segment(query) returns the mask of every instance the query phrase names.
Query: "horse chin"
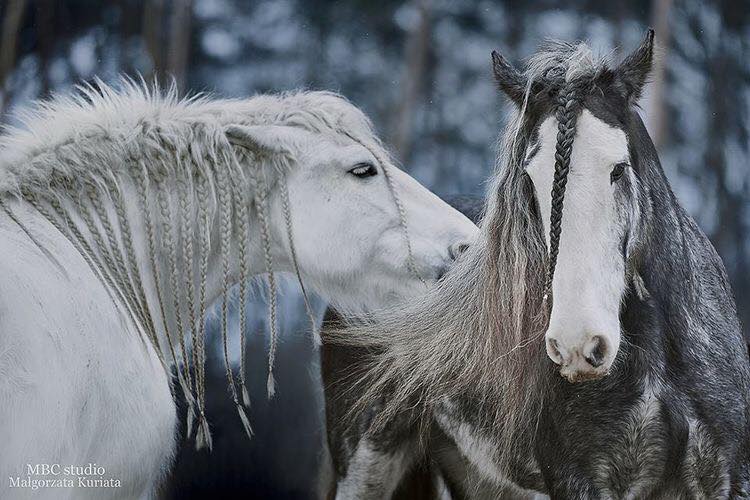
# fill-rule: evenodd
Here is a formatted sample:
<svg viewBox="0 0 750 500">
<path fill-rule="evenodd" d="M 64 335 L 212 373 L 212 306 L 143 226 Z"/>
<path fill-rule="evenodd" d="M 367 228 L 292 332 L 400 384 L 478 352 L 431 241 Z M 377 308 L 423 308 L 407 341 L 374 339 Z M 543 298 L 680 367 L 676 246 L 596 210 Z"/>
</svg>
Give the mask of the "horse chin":
<svg viewBox="0 0 750 500">
<path fill-rule="evenodd" d="M 607 376 L 610 372 L 609 367 L 603 370 L 589 371 L 583 372 L 571 370 L 567 366 L 563 366 L 559 371 L 560 375 L 569 382 L 575 384 L 598 380 Z"/>
<path fill-rule="evenodd" d="M 428 287 L 434 285 L 434 280 L 420 280 L 415 277 L 400 275 L 396 278 L 386 274 L 374 276 L 370 275 L 358 277 L 357 283 L 351 283 L 344 288 L 345 293 L 324 296 L 338 312 L 347 316 L 356 317 L 377 311 L 386 310 L 414 297 L 424 294 Z"/>
<path fill-rule="evenodd" d="M 376 300 L 372 303 L 379 304 L 381 309 L 393 307 L 403 302 L 423 294 L 427 291 L 428 288 L 434 285 L 435 280 L 431 279 L 419 279 L 412 277 L 407 278 L 403 278 L 393 285 L 389 292 L 383 294 Z"/>
</svg>

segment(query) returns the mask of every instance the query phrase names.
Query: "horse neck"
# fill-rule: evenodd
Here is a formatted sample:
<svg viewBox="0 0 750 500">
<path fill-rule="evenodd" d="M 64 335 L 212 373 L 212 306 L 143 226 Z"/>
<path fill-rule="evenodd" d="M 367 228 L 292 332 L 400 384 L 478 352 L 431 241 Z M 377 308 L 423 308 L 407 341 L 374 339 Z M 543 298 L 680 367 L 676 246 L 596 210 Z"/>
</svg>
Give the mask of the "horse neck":
<svg viewBox="0 0 750 500">
<path fill-rule="evenodd" d="M 714 330 L 718 324 L 730 335 L 739 331 L 735 304 L 723 264 L 710 242 L 694 221 L 679 204 L 662 175 L 650 180 L 652 184 L 649 194 L 650 213 L 642 252 L 636 265 L 637 275 L 634 280 L 642 280 L 642 284 L 637 282 L 627 302 L 633 313 L 626 316 L 631 324 L 625 327 L 635 331 L 647 329 L 653 332 L 647 345 L 641 346 L 647 350 L 650 346 L 659 351 L 663 350 L 660 341 L 665 339 L 673 345 L 682 345 L 689 343 L 697 348 L 698 343 L 707 346 L 717 340 L 709 330 Z"/>
<path fill-rule="evenodd" d="M 226 165 L 213 165 L 208 168 L 175 170 L 161 175 L 145 168 L 145 162 L 132 158 L 133 168 L 120 170 L 108 178 L 93 177 L 85 180 L 56 182 L 50 192 L 23 191 L 22 196 L 36 208 L 55 228 L 66 236 L 110 292 L 110 297 L 118 308 L 150 339 L 165 365 L 180 363 L 171 352 L 177 344 L 184 344 L 186 334 L 202 335 L 206 310 L 217 298 L 222 297 L 222 323 L 226 332 L 227 298 L 230 287 L 239 281 L 243 292 L 249 277 L 268 272 L 275 263 L 274 271 L 288 271 L 280 247 L 283 243 L 277 227 L 284 224 L 275 220 L 269 209 L 279 195 L 279 177 L 266 172 L 264 177 L 244 175 Z"/>
</svg>

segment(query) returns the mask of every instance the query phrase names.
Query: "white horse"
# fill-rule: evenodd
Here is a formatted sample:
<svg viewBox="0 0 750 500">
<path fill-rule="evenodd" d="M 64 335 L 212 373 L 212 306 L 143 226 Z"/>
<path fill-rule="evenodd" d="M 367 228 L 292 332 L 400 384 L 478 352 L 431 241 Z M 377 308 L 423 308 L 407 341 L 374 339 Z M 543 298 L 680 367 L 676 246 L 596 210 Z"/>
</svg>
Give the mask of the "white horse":
<svg viewBox="0 0 750 500">
<path fill-rule="evenodd" d="M 43 104 L 23 117 L 25 128 L 8 130 L 0 140 L 0 474 L 2 497 L 87 498 L 151 498 L 173 456 L 177 420 L 170 371 L 175 370 L 189 408 L 188 422 L 199 446 L 212 443 L 204 409 L 205 307 L 220 296 L 225 353 L 228 288 L 239 281 L 242 305 L 248 276 L 269 274 L 272 326 L 276 319 L 273 271 L 289 271 L 338 307 L 351 311 L 368 304 L 385 303 L 422 291 L 475 236 L 476 226 L 393 165 L 364 115 L 344 99 L 331 93 L 309 92 L 257 97 L 245 100 L 177 99 L 173 91 L 163 95 L 126 82 L 119 93 L 103 85 Z M 227 363 L 229 391 L 248 430 L 243 370 L 236 376 Z M 275 345 L 270 342 L 268 392 L 273 393 L 272 370 Z"/>
</svg>

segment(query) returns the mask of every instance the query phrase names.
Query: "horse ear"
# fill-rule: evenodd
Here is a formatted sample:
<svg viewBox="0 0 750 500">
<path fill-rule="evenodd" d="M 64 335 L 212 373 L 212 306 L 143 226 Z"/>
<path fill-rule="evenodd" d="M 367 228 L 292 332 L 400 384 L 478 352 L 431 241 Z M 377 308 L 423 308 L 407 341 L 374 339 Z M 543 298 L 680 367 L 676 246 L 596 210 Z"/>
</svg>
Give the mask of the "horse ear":
<svg viewBox="0 0 750 500">
<path fill-rule="evenodd" d="M 292 127 L 275 125 L 243 125 L 233 124 L 225 127 L 224 131 L 230 143 L 245 148 L 258 152 L 274 155 L 291 155 L 293 145 L 298 139 L 298 131 Z"/>
<path fill-rule="evenodd" d="M 517 106 L 521 107 L 523 103 L 526 89 L 526 84 L 523 75 L 517 70 L 500 54 L 496 51 L 492 51 L 493 73 L 498 86 Z"/>
<path fill-rule="evenodd" d="M 649 29 L 639 47 L 624 60 L 614 71 L 614 81 L 617 86 L 621 88 L 627 98 L 634 101 L 641 97 L 642 91 L 652 67 L 654 42 L 654 29 Z"/>
</svg>

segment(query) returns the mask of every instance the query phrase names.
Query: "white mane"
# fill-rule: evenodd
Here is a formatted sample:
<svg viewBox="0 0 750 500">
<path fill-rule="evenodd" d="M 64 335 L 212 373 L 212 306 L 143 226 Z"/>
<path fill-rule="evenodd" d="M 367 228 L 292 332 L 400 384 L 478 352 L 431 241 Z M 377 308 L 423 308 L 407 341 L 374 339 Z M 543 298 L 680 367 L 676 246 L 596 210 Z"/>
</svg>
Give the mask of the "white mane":
<svg viewBox="0 0 750 500">
<path fill-rule="evenodd" d="M 343 130 L 381 148 L 368 118 L 344 97 L 328 91 L 299 91 L 273 95 L 260 95 L 247 99 L 213 99 L 203 94 L 180 99 L 174 86 L 162 93 L 158 88 L 123 78 L 118 90 L 100 81 L 96 81 L 96 86 L 80 85 L 74 95 L 61 95 L 18 113 L 19 127 L 6 126 L 0 136 L 0 192 L 17 192 L 20 187 L 47 184 L 54 171 L 64 175 L 77 175 L 76 168 L 89 168 L 93 166 L 66 164 L 50 160 L 65 145 L 90 140 L 100 150 L 104 141 L 121 146 L 137 141 L 147 131 L 157 128 L 162 135 L 179 136 L 187 127 L 214 124 L 269 125 L 291 126 L 337 138 Z"/>
</svg>

